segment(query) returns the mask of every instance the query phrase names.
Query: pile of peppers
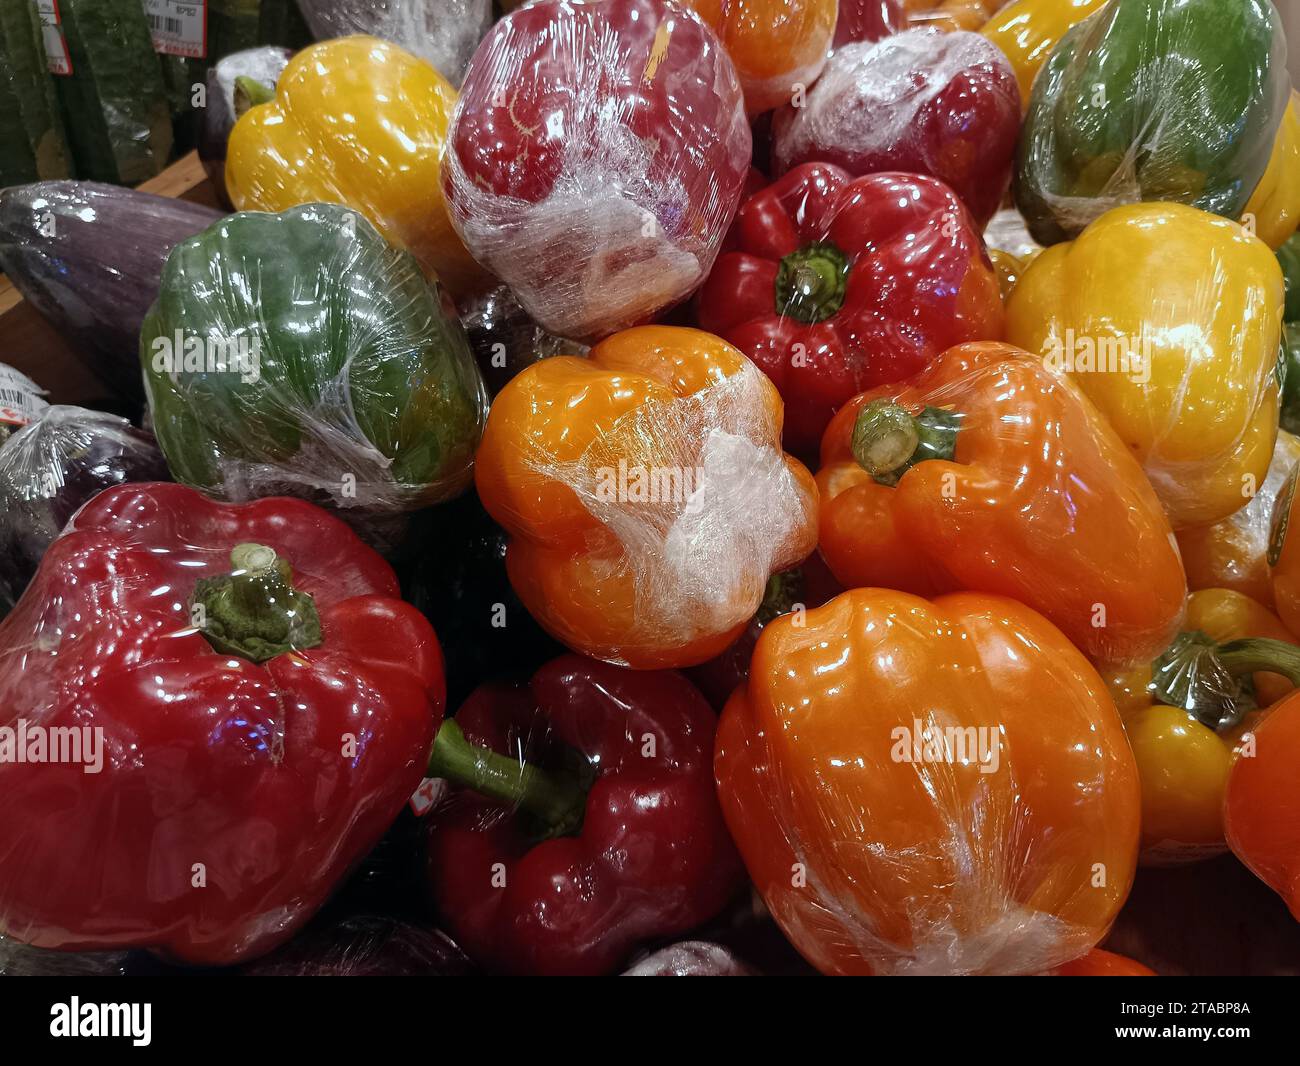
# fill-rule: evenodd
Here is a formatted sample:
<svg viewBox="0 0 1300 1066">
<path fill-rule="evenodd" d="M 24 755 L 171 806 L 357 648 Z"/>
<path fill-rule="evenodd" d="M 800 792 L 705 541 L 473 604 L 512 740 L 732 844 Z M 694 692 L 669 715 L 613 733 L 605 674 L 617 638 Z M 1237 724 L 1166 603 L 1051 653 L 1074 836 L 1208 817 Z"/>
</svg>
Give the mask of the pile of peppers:
<svg viewBox="0 0 1300 1066">
<path fill-rule="evenodd" d="M 48 233 L 48 187 L 4 196 L 3 262 L 53 319 L 86 323 L 85 370 L 118 381 L 123 360 L 140 360 L 115 407 L 136 421 L 77 411 L 77 447 L 37 447 L 71 411 L 56 372 L 23 365 L 56 404 L 0 447 L 7 508 L 0 520 L 1 584 L 15 600 L 0 630 L 0 973 L 71 955 L 169 973 L 725 974 L 1134 976 L 1174 969 L 1159 945 L 1133 959 L 1107 948 L 1141 941 L 1127 897 L 1155 868 L 1229 862 L 1256 875 L 1261 910 L 1300 915 L 1300 96 L 1289 89 L 1283 21 L 1271 0 L 534 0 L 482 25 L 460 89 L 401 43 L 358 34 L 315 42 L 290 57 L 273 86 L 240 73 L 210 160 L 235 210 L 180 231 L 148 223 L 152 196 L 59 183 L 69 202 L 113 202 L 111 235 L 84 212 L 69 233 Z M 79 290 L 114 272 L 149 311 L 125 324 Z M 151 462 L 117 462 L 124 434 Z"/>
</svg>

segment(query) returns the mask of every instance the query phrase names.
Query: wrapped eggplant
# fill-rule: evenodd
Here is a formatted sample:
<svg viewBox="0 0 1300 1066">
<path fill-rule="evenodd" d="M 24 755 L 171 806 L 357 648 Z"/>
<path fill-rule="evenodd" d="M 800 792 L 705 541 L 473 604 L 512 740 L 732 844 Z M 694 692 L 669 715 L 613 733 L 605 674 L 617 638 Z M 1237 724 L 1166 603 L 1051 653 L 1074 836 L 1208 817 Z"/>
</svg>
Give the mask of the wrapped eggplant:
<svg viewBox="0 0 1300 1066">
<path fill-rule="evenodd" d="M 501 285 L 462 305 L 460 317 L 476 360 L 484 376 L 490 394 L 494 396 L 522 369 L 542 359 L 561 354 L 576 354 L 585 347 L 566 341 L 547 332 L 531 318 L 508 287 Z"/>
<path fill-rule="evenodd" d="M 13 435 L 0 449 L 0 616 L 8 612 L 22 594 L 46 550 L 76 510 L 99 491 L 125 482 L 169 480 L 166 464 L 149 435 L 114 415 L 56 404 Z"/>
<path fill-rule="evenodd" d="M 138 353 L 140 325 L 158 290 L 163 264 L 175 243 L 204 229 L 221 215 L 213 209 L 189 202 L 91 182 L 57 181 L 17 186 L 0 191 L 0 268 L 40 314 L 81 353 L 88 367 L 125 396 L 138 402 L 142 396 Z"/>
<path fill-rule="evenodd" d="M 239 79 L 250 79 L 258 86 L 274 87 L 292 54 L 288 49 L 275 46 L 265 46 L 237 52 L 221 59 L 208 71 L 206 81 L 206 106 L 203 112 L 198 137 L 198 153 L 204 169 L 223 202 L 230 203 L 225 184 L 226 145 L 231 131 L 237 118 L 251 105 L 261 101 L 251 97 L 246 87 L 250 83 Z"/>
<path fill-rule="evenodd" d="M 351 915 L 338 921 L 316 923 L 290 942 L 262 959 L 244 967 L 241 972 L 246 976 L 466 976 L 473 972 L 473 966 L 452 940 L 439 931 L 385 915 Z"/>
<path fill-rule="evenodd" d="M 459 87 L 474 50 L 487 32 L 492 20 L 491 0 L 299 0 L 299 7 L 316 41 L 356 34 L 369 34 L 397 44 L 430 63 L 449 81 Z"/>
</svg>

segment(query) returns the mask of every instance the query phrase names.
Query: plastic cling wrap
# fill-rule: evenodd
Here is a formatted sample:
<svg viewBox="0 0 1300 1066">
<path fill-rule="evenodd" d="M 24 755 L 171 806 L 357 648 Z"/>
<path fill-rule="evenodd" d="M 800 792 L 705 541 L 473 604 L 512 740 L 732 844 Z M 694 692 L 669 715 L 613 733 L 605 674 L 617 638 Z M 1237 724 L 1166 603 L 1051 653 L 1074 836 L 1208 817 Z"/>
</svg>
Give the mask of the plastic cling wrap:
<svg viewBox="0 0 1300 1066">
<path fill-rule="evenodd" d="M 0 191 L 0 267 L 30 304 L 74 345 L 92 371 L 115 386 L 125 397 L 138 399 L 141 392 L 138 352 L 140 326 L 150 305 L 157 295 L 159 280 L 168 253 L 177 242 L 198 232 L 221 216 L 209 207 L 105 184 L 66 181 L 18 186 Z"/>
<path fill-rule="evenodd" d="M 739 74 L 749 115 L 755 116 L 800 97 L 822 71 L 836 31 L 837 0 L 684 0 L 685 5 L 694 9 L 717 34 Z M 863 21 L 869 21 L 870 14 L 863 12 Z"/>
<path fill-rule="evenodd" d="M 280 211 L 302 204 L 325 202 L 347 205 L 365 215 L 391 243 L 409 250 L 457 299 L 486 287 L 489 280 L 458 239 L 448 218 L 440 182 L 442 160 L 456 94 L 451 84 L 427 63 L 397 45 L 366 36 L 352 36 L 311 45 L 294 56 L 278 78 L 272 98 L 251 108 L 235 124 L 227 143 L 226 184 L 231 201 L 237 210 Z"/>
<path fill-rule="evenodd" d="M 1265 172 L 1287 103 L 1286 43 L 1277 12 L 1268 0 L 1115 0 L 1067 32 L 1035 80 L 1019 146 L 1015 198 L 1036 240 L 1046 245 L 1073 238 L 1110 207 L 1144 201 L 1179 202 L 1236 220 Z"/>
<path fill-rule="evenodd" d="M 783 107 L 773 119 L 774 157 L 778 174 L 807 161 L 834 163 L 856 176 L 881 171 L 900 171 L 931 175 L 955 189 L 982 227 L 999 207 L 1010 182 L 1020 119 L 1020 97 L 1009 63 L 997 47 L 979 35 L 965 32 L 943 34 L 918 29 L 871 43 L 847 44 L 838 49 L 805 100 Z"/>
<path fill-rule="evenodd" d="M 1007 340 L 1046 359 L 1057 371 L 1071 374 L 1143 465 L 1175 529 L 1218 522 L 1246 505 L 1252 492 L 1263 482 L 1273 452 L 1279 417 L 1279 358 L 1283 296 L 1282 272 L 1270 248 L 1236 223 L 1180 204 L 1144 203 L 1114 208 L 1089 226 L 1077 240 L 1049 247 L 1035 258 L 1013 289 L 1007 304 Z"/>
<path fill-rule="evenodd" d="M 485 415 L 487 395 L 459 324 L 410 255 L 390 246 L 360 214 L 337 205 L 313 204 L 277 214 L 234 214 L 179 245 L 168 259 L 158 300 L 143 325 L 140 347 L 155 434 L 176 478 L 229 501 L 282 493 L 378 512 L 414 509 L 450 497 L 465 488 Z"/>
<path fill-rule="evenodd" d="M 815 544 L 815 492 L 806 469 L 780 451 L 781 403 L 770 381 L 737 351 L 708 333 L 668 327 L 641 327 L 615 335 L 593 349 L 588 360 L 561 357 L 542 361 L 520 373 L 495 399 L 477 461 L 476 478 L 483 505 L 512 534 L 507 561 L 512 583 L 530 612 L 558 639 L 585 654 L 638 667 L 683 666 L 710 659 L 738 636 L 761 603 L 769 575 L 803 560 Z"/>
<path fill-rule="evenodd" d="M 786 936 L 820 971 L 830 974 L 1029 974 L 1052 968 L 1083 953 L 1103 938 L 1133 883 L 1139 829 L 1137 773 L 1115 707 L 1095 670 L 1048 621 L 1012 600 L 963 592 L 930 601 L 899 592 L 863 588 L 847 592 L 800 620 L 788 614 L 770 623 L 759 640 L 747 686 L 733 695 L 720 722 L 714 765 L 724 812 L 754 883 Z"/>
<path fill-rule="evenodd" d="M 289 49 L 273 46 L 265 46 L 235 53 L 224 57 L 208 70 L 206 77 L 206 104 L 200 120 L 198 151 L 206 173 L 224 202 L 229 202 L 225 184 L 225 169 L 228 137 L 237 119 L 253 102 L 244 88 L 237 92 L 236 78 L 248 78 L 273 89 L 291 56 Z"/>
<path fill-rule="evenodd" d="M 314 36 L 319 40 L 357 34 L 368 34 L 397 44 L 430 63 L 453 85 L 459 85 L 471 56 L 488 29 L 492 16 L 491 0 L 298 0 L 298 4 Z"/>
<path fill-rule="evenodd" d="M 1236 590 L 1267 606 L 1272 606 L 1273 597 L 1267 561 L 1274 505 L 1291 472 L 1300 461 L 1300 438 L 1280 429 L 1273 456 L 1265 478 L 1259 485 L 1243 484 L 1243 491 L 1249 494 L 1248 502 L 1233 514 L 1214 525 L 1190 527 L 1179 531 L 1177 538 L 1188 576 L 1189 586 L 1192 590 L 1222 588 Z"/>
<path fill-rule="evenodd" d="M 443 176 L 452 220 L 473 255 L 507 283 L 537 322 L 554 334 L 580 340 L 599 338 L 649 318 L 692 293 L 708 272 L 741 193 L 752 143 L 736 71 L 711 30 L 694 13 L 661 0 L 538 0 L 497 23 L 472 60 L 453 121 Z"/>
<path fill-rule="evenodd" d="M 165 462 L 150 436 L 113 415 L 66 406 L 52 406 L 0 447 L 0 617 L 12 608 L 36 570 L 42 556 L 76 510 L 100 490 L 129 481 L 161 481 L 169 478 Z"/>
<path fill-rule="evenodd" d="M 1094 661 L 1113 663 L 1151 662 L 1175 636 L 1182 618 L 1187 585 L 1169 524 L 1139 464 L 1075 383 L 1046 367 L 1042 359 L 1003 344 L 969 344 L 944 352 L 930 368 L 901 385 L 881 387 L 854 398 L 834 417 L 824 440 L 818 482 L 821 505 L 819 545 L 834 575 L 846 587 L 891 587 L 926 596 L 961 588 L 1011 597 L 1042 613 Z"/>
<path fill-rule="evenodd" d="M 460 317 L 476 360 L 492 394 L 496 394 L 523 368 L 541 359 L 561 354 L 581 354 L 582 346 L 550 334 L 536 324 L 522 307 L 508 287 L 499 286 L 482 295 L 460 303 Z"/>
<path fill-rule="evenodd" d="M 0 786 L 0 933 L 37 947 L 96 951 L 139 947 L 191 964 L 224 965 L 254 958 L 288 939 L 324 902 L 344 875 L 374 846 L 418 787 L 443 708 L 443 666 L 432 627 L 400 599 L 394 572 L 338 519 L 301 500 L 278 498 L 237 506 L 216 503 L 179 484 L 141 483 L 106 489 L 84 505 L 46 554 L 27 592 L 0 626 Z"/>
</svg>

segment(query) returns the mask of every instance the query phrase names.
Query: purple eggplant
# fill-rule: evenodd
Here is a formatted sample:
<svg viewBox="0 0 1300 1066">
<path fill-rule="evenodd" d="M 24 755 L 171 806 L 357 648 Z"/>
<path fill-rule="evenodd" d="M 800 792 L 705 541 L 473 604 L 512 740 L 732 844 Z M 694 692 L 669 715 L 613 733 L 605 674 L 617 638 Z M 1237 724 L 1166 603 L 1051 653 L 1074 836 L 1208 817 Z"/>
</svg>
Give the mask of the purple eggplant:
<svg viewBox="0 0 1300 1066">
<path fill-rule="evenodd" d="M 492 0 L 298 0 L 298 5 L 316 41 L 356 34 L 369 34 L 397 44 L 430 63 L 452 84 L 459 87 L 473 52 L 492 23 Z"/>
<path fill-rule="evenodd" d="M 229 204 L 224 175 L 229 135 L 238 117 L 252 104 L 258 101 L 248 99 L 236 86 L 236 78 L 246 77 L 266 87 L 274 87 L 293 53 L 289 49 L 273 46 L 262 46 L 233 53 L 221 59 L 207 73 L 205 103 L 198 136 L 198 154 L 204 168 L 223 203 Z"/>
<path fill-rule="evenodd" d="M 28 584 L 48 546 L 80 506 L 103 489 L 128 482 L 170 480 L 167 467 L 151 436 L 115 415 L 56 404 L 0 445 L 0 617 L 12 608 Z"/>
<path fill-rule="evenodd" d="M 162 268 L 174 244 L 207 228 L 221 215 L 209 207 L 110 185 L 87 182 L 57 181 L 15 186 L 0 191 L 0 267 L 26 299 L 63 336 L 69 339 L 93 372 L 137 405 L 144 397 L 138 350 L 141 322 L 158 293 Z"/>
</svg>

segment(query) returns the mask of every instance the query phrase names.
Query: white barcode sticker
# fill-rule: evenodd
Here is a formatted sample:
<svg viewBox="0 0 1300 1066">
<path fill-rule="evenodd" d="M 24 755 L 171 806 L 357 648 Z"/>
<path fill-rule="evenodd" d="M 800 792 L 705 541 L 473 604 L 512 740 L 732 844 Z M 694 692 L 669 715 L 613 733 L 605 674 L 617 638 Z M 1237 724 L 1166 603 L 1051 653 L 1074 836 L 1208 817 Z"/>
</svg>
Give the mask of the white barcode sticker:
<svg viewBox="0 0 1300 1066">
<path fill-rule="evenodd" d="M 49 405 L 41 396 L 42 389 L 25 375 L 8 365 L 0 364 L 0 426 L 21 427 L 36 419 Z"/>
<path fill-rule="evenodd" d="M 48 69 L 51 74 L 67 76 L 72 74 L 72 64 L 65 34 L 61 22 L 58 0 L 36 0 L 42 31 Z"/>
<path fill-rule="evenodd" d="M 155 52 L 162 54 L 193 58 L 205 58 L 207 53 L 207 0 L 142 0 L 151 31 Z"/>
</svg>

